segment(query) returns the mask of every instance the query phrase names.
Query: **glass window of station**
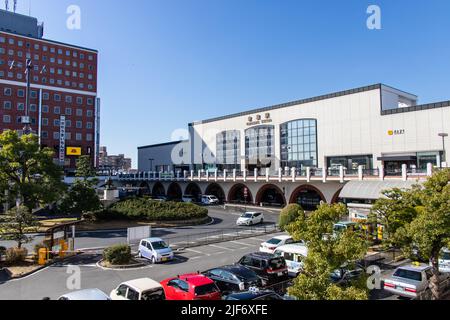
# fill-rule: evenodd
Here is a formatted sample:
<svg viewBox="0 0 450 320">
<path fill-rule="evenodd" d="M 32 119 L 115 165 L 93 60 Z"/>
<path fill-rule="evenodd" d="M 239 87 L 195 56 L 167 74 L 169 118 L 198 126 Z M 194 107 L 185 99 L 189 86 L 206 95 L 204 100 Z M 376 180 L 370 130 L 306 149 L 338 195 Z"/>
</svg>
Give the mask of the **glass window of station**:
<svg viewBox="0 0 450 320">
<path fill-rule="evenodd" d="M 354 156 L 328 157 L 327 158 L 327 168 L 334 170 L 339 170 L 340 166 L 349 171 L 357 171 L 359 166 L 362 166 L 364 170 L 369 169 L 373 169 L 373 155 L 356 155 Z"/>
<path fill-rule="evenodd" d="M 216 135 L 216 160 L 217 166 L 219 170 L 227 170 L 240 169 L 240 157 L 241 151 L 240 144 L 241 140 L 240 137 L 240 132 L 236 130 L 230 131 L 224 131 Z"/>
<path fill-rule="evenodd" d="M 294 168 L 317 167 L 318 165 L 317 158 L 318 160 L 317 149 L 317 120 L 313 119 L 300 119 L 281 124 L 281 166 L 284 167 Z"/>
<path fill-rule="evenodd" d="M 275 146 L 274 126 L 259 126 L 245 130 L 245 152 L 247 165 L 247 169 L 251 171 L 255 169 L 270 168 L 274 163 L 274 144 Z"/>
</svg>

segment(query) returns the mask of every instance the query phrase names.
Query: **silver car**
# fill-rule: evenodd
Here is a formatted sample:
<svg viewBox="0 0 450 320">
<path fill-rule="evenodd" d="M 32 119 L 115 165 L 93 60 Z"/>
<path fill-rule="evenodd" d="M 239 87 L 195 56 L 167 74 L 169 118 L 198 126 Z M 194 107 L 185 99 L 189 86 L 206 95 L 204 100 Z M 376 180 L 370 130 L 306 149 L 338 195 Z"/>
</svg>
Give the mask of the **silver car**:
<svg viewBox="0 0 450 320">
<path fill-rule="evenodd" d="M 73 291 L 75 292 L 68 293 L 60 297 L 58 300 L 67 300 L 90 301 L 94 301 L 111 300 L 109 296 L 107 295 L 102 291 L 98 289 L 84 289 L 86 290 Z"/>
<path fill-rule="evenodd" d="M 431 266 L 426 265 L 413 265 L 409 266 L 398 267 L 392 275 L 384 280 L 384 290 L 385 290 L 394 294 L 402 297 L 413 298 L 417 298 L 419 295 L 427 290 L 429 286 L 429 281 L 433 275 Z"/>
</svg>

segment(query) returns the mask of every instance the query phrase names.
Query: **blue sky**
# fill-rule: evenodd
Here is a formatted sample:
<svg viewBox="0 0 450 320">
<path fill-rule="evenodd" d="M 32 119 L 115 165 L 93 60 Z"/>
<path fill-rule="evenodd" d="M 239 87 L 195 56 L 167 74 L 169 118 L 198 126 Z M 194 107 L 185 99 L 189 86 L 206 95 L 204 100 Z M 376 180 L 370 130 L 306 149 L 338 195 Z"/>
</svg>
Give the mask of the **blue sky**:
<svg viewBox="0 0 450 320">
<path fill-rule="evenodd" d="M 308 0 L 140 0 L 128 1 L 106 0 L 19 0 L 19 13 L 28 14 L 31 1 L 31 15 L 45 22 L 45 37 L 51 39 L 99 49 L 99 95 L 102 99 L 101 144 L 108 146 L 109 153 L 125 153 L 136 162 L 138 146 L 170 141 L 173 130 L 187 127 L 188 122 L 381 82 L 418 95 L 423 103 L 450 100 L 450 0 L 413 1 L 401 0 Z M 370 30 L 366 27 L 367 7 L 372 4 L 380 6 L 382 13 L 382 30 Z M 81 8 L 81 30 L 66 29 L 66 9 L 73 3 Z"/>
</svg>

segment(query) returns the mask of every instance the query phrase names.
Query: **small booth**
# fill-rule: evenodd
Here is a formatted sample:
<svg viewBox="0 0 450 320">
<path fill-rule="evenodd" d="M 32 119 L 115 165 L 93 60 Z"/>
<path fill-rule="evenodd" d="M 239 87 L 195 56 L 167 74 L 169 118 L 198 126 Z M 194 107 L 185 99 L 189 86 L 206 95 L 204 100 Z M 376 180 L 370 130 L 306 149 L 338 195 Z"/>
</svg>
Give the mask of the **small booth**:
<svg viewBox="0 0 450 320">
<path fill-rule="evenodd" d="M 75 222 L 67 223 L 55 226 L 48 229 L 45 234 L 45 238 L 43 242 L 46 248 L 41 248 L 38 253 L 39 264 L 42 265 L 48 262 L 48 260 L 52 259 L 56 257 L 63 258 L 67 256 L 75 253 L 75 238 L 76 226 L 80 221 Z"/>
</svg>

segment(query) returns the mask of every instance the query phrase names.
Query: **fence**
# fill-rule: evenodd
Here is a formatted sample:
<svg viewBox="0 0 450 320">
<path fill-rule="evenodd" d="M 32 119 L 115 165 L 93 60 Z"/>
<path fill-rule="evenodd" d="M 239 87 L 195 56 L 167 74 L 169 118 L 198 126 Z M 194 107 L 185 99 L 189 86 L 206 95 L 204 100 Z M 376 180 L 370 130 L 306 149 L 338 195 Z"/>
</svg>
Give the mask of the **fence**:
<svg viewBox="0 0 450 320">
<path fill-rule="evenodd" d="M 178 249 L 190 247 L 194 247 L 211 244 L 236 240 L 255 237 L 255 236 L 280 232 L 279 226 L 275 225 L 270 225 L 241 228 L 227 228 L 216 230 L 218 229 L 209 232 L 171 237 L 162 237 L 171 248 Z"/>
</svg>

